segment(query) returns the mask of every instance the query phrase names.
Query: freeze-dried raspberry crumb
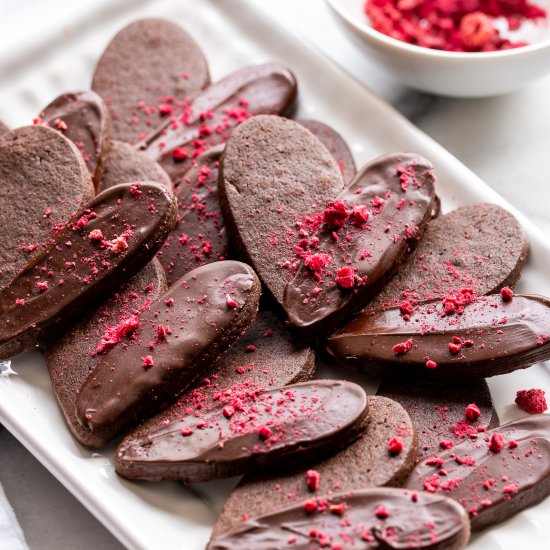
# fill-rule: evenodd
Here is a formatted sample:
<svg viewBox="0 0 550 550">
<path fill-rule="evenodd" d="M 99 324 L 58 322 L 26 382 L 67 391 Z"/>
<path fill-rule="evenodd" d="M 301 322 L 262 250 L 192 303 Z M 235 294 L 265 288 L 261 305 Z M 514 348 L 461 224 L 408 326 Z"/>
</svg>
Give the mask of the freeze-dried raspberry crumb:
<svg viewBox="0 0 550 550">
<path fill-rule="evenodd" d="M 193 429 L 189 427 L 186 426 L 181 429 L 181 433 L 184 437 L 192 435 L 193 431 Z"/>
<path fill-rule="evenodd" d="M 394 437 L 389 441 L 388 446 L 388 450 L 390 454 L 395 455 L 399 454 L 403 449 L 403 443 L 398 439 Z"/>
<path fill-rule="evenodd" d="M 228 307 L 235 308 L 237 307 L 237 304 L 227 293 L 226 298 L 226 302 Z"/>
<path fill-rule="evenodd" d="M 152 356 L 151 355 L 147 355 L 147 356 L 141 358 L 142 360 L 142 366 L 145 368 L 150 368 L 154 366 L 154 361 Z"/>
<path fill-rule="evenodd" d="M 176 161 L 181 161 L 186 160 L 189 156 L 189 149 L 186 147 L 175 147 L 172 151 L 172 158 Z"/>
<path fill-rule="evenodd" d="M 337 276 L 335 280 L 336 284 L 342 288 L 347 289 L 352 288 L 355 283 L 355 270 L 351 267 L 344 267 L 337 270 Z"/>
<path fill-rule="evenodd" d="M 100 229 L 94 229 L 88 234 L 89 239 L 93 240 L 102 241 L 104 238 L 102 233 Z"/>
<path fill-rule="evenodd" d="M 264 439 L 268 439 L 272 434 L 272 430 L 266 426 L 261 426 L 258 430 L 257 432 L 260 438 Z"/>
<path fill-rule="evenodd" d="M 316 511 L 317 509 L 317 504 L 315 500 L 313 499 L 309 499 L 304 502 L 304 508 L 307 513 L 310 514 Z"/>
<path fill-rule="evenodd" d="M 389 517 L 389 513 L 386 507 L 382 505 L 378 505 L 376 509 L 375 510 L 375 514 L 377 518 L 381 519 L 385 519 Z"/>
<path fill-rule="evenodd" d="M 503 435 L 497 432 L 492 435 L 489 446 L 489 449 L 494 452 L 497 453 L 501 452 L 505 444 L 505 440 Z"/>
<path fill-rule="evenodd" d="M 468 420 L 472 422 L 476 420 L 480 417 L 481 413 L 479 407 L 474 403 L 472 403 L 467 406 L 465 410 L 465 415 Z"/>
<path fill-rule="evenodd" d="M 500 293 L 502 300 L 502 301 L 507 302 L 511 301 L 514 295 L 513 291 L 509 287 L 505 287 L 501 289 Z"/>
<path fill-rule="evenodd" d="M 437 363 L 432 360 L 428 359 L 425 364 L 426 367 L 430 369 L 433 369 L 438 367 Z"/>
<path fill-rule="evenodd" d="M 323 218 L 326 225 L 330 228 L 336 229 L 342 227 L 345 223 L 351 213 L 346 209 L 346 205 L 341 201 L 334 201 L 329 203 L 325 209 L 323 214 Z"/>
<path fill-rule="evenodd" d="M 517 392 L 515 402 L 521 409 L 530 414 L 536 414 L 544 412 L 548 409 L 545 397 L 545 392 L 541 389 L 532 388 L 528 390 L 520 390 Z"/>
<path fill-rule="evenodd" d="M 320 480 L 320 475 L 318 471 L 314 470 L 308 470 L 306 473 L 306 484 L 308 488 L 311 492 L 315 492 L 319 488 Z"/>
<path fill-rule="evenodd" d="M 405 342 L 399 343 L 393 346 L 392 350 L 396 355 L 400 355 L 408 353 L 412 347 L 412 339 L 409 339 Z"/>
</svg>

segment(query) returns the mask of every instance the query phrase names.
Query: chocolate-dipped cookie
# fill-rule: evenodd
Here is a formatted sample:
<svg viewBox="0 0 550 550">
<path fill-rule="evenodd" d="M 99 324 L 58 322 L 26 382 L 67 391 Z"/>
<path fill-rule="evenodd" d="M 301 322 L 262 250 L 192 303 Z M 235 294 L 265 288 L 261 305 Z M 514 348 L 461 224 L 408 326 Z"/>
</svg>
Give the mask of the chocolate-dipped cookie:
<svg viewBox="0 0 550 550">
<path fill-rule="evenodd" d="M 327 548 L 339 549 L 350 548 L 361 550 L 415 548 L 449 550 L 464 548 L 469 540 L 470 528 L 467 516 L 460 506 L 444 496 L 414 493 L 400 489 L 378 488 L 357 490 L 326 497 L 313 498 L 288 508 L 279 509 L 267 514 L 258 514 L 256 510 L 251 510 L 251 518 L 236 529 L 210 541 L 206 550 L 250 550 L 292 549 L 309 550 Z"/>
<path fill-rule="evenodd" d="M 147 183 L 120 185 L 107 190 L 94 198 L 64 226 L 60 228 L 52 243 L 30 261 L 7 286 L 0 290 L 0 357 L 4 358 L 47 340 L 115 288 L 123 281 L 132 276 L 150 261 L 175 224 L 177 207 L 174 197 L 159 184 Z"/>
<path fill-rule="evenodd" d="M 390 380 L 382 383 L 376 394 L 398 402 L 404 407 L 413 422 L 418 439 L 417 462 L 436 454 L 443 448 L 452 446 L 467 438 L 476 437 L 483 431 L 497 427 L 499 423 L 498 416 L 494 408 L 489 388 L 485 380 L 477 380 L 465 383 L 448 385 L 430 384 L 413 384 L 396 380 Z"/>
<path fill-rule="evenodd" d="M 459 502 L 470 515 L 472 530 L 476 531 L 503 521 L 529 506 L 540 502 L 550 494 L 550 415 L 538 414 L 505 424 L 498 428 L 481 434 L 475 439 L 469 439 L 439 454 L 437 459 L 428 459 L 420 463 L 412 473 L 405 486 L 409 489 L 445 495 Z"/>
<path fill-rule="evenodd" d="M 347 445 L 364 432 L 368 419 L 367 395 L 361 387 L 351 382 L 332 380 L 317 380 L 276 388 L 266 388 L 247 384 L 237 384 L 220 393 L 219 398 L 197 414 L 190 414 L 166 426 L 160 426 L 143 437 L 136 438 L 128 437 L 117 450 L 115 464 L 117 473 L 125 478 L 151 480 L 172 479 L 193 483 L 254 472 L 271 472 L 310 461 L 331 453 L 335 447 Z"/>
<path fill-rule="evenodd" d="M 507 288 L 508 293 L 477 297 L 468 288 L 439 300 L 419 303 L 404 311 L 403 307 L 387 309 L 377 313 L 358 316 L 328 338 L 326 346 L 327 353 L 340 363 L 356 367 L 375 376 L 384 378 L 397 376 L 414 379 L 440 380 L 475 379 L 503 374 L 550 359 L 550 339 L 547 332 L 550 322 L 550 300 L 541 296 L 515 295 Z"/>
<path fill-rule="evenodd" d="M 115 140 L 111 142 L 111 147 L 106 159 L 102 177 L 99 183 L 98 191 L 102 191 L 121 183 L 141 181 L 155 181 L 167 187 L 170 191 L 174 192 L 174 187 L 170 178 L 157 162 L 141 152 L 137 151 L 134 147 L 124 142 Z"/>
<path fill-rule="evenodd" d="M 158 161 L 177 184 L 182 175 L 193 166 L 193 159 L 214 145 L 225 143 L 233 128 L 251 116 L 262 114 L 287 115 L 293 109 L 297 93 L 297 86 L 295 77 L 286 67 L 273 63 L 243 67 L 213 84 L 195 97 L 181 109 L 176 109 L 170 117 L 136 145 Z"/>
<path fill-rule="evenodd" d="M 57 338 L 50 340 L 44 351 L 47 366 L 57 400 L 70 430 L 76 439 L 85 446 L 95 448 L 104 446 L 110 440 L 100 431 L 91 431 L 82 427 L 76 416 L 76 399 L 81 387 L 94 368 L 101 355 L 97 355 L 97 346 L 108 327 L 117 329 L 122 319 L 128 319 L 148 306 L 151 301 L 156 299 L 166 291 L 167 287 L 164 271 L 158 260 L 154 259 L 141 270 L 141 271 L 115 291 L 101 304 L 82 319 L 75 323 Z M 129 324 L 125 326 L 129 335 L 132 330 Z M 123 332 L 125 327 L 121 327 L 119 333 Z"/>
<path fill-rule="evenodd" d="M 387 398 L 370 396 L 368 401 L 369 411 L 369 421 L 365 433 L 355 442 L 328 459 L 319 462 L 314 460 L 305 466 L 274 475 L 254 476 L 245 476 L 235 490 L 230 494 L 214 527 L 213 538 L 240 526 L 246 516 L 263 515 L 282 507 L 292 506 L 317 495 L 326 495 L 362 488 L 399 485 L 404 482 L 415 464 L 416 452 L 416 437 L 411 420 L 401 405 Z M 308 481 L 308 471 L 313 472 L 314 482 Z"/>
<path fill-rule="evenodd" d="M 93 91 L 68 92 L 59 96 L 46 106 L 39 118 L 40 122 L 59 131 L 74 143 L 82 154 L 96 188 L 97 189 L 102 176 L 105 159 L 109 151 L 111 143 L 111 127 L 109 111 L 101 97 Z M 151 181 L 158 181 L 154 178 L 142 178 Z M 122 180 L 117 183 L 123 183 L 130 180 Z"/>
<path fill-rule="evenodd" d="M 167 20 L 150 18 L 136 21 L 123 28 L 110 42 L 97 64 L 91 86 L 108 104 L 112 119 L 112 134 L 114 139 L 133 143 L 159 125 L 173 107 L 209 84 L 209 74 L 206 60 L 199 46 L 181 27 Z"/>
<path fill-rule="evenodd" d="M 125 432 L 134 424 L 145 419 L 176 400 L 189 384 L 226 351 L 244 332 L 256 315 L 260 294 L 260 284 L 252 269 L 241 262 L 228 261 L 213 263 L 190 272 L 176 283 L 162 296 L 141 313 L 121 322 L 125 326 L 131 322 L 132 340 L 121 338 L 109 330 L 99 342 L 96 351 L 100 356 L 95 368 L 82 387 L 77 398 L 77 418 L 84 427 L 92 431 L 100 431 L 113 437 Z"/>
<path fill-rule="evenodd" d="M 339 191 L 343 185 L 338 166 L 322 143 L 296 122 L 272 116 L 258 116 L 247 121 L 234 130 L 225 148 L 219 177 L 220 199 L 228 227 L 239 249 L 255 268 L 289 327 L 308 338 L 317 338 L 332 329 L 343 319 L 359 308 L 385 284 L 421 235 L 430 218 L 434 194 L 433 166 L 423 158 L 410 154 L 395 154 L 382 157 L 365 166 L 346 189 Z"/>
<path fill-rule="evenodd" d="M 0 218 L 2 222 L 0 229 L 0 288 L 8 284 L 27 262 L 50 242 L 59 228 L 65 224 L 74 212 L 78 210 L 94 196 L 94 189 L 88 170 L 80 153 L 74 144 L 58 132 L 42 126 L 29 126 L 6 132 L 0 136 Z"/>
<path fill-rule="evenodd" d="M 350 184 L 356 173 L 356 167 L 353 155 L 348 145 L 341 135 L 328 125 L 316 120 L 307 120 L 301 119 L 296 121 L 309 130 L 322 142 L 332 155 L 336 161 L 340 169 L 345 185 Z"/>
</svg>

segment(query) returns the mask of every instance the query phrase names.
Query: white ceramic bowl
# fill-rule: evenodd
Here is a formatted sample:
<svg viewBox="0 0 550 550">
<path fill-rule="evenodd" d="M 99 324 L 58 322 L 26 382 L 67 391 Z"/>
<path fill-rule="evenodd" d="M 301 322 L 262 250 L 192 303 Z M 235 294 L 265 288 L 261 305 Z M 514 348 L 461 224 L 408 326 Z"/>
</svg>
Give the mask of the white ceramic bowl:
<svg viewBox="0 0 550 550">
<path fill-rule="evenodd" d="M 548 20 L 534 25 L 527 22 L 522 26 L 522 31 L 507 35 L 530 42 L 528 46 L 496 52 L 469 53 L 451 52 L 430 49 L 409 44 L 389 37 L 373 29 L 363 9 L 364 0 L 326 0 L 355 39 L 368 53 L 374 59 L 401 81 L 417 89 L 436 94 L 454 97 L 482 97 L 507 93 L 518 89 L 550 72 L 550 27 Z M 547 9 L 550 18 L 550 0 L 538 0 L 537 4 Z"/>
</svg>

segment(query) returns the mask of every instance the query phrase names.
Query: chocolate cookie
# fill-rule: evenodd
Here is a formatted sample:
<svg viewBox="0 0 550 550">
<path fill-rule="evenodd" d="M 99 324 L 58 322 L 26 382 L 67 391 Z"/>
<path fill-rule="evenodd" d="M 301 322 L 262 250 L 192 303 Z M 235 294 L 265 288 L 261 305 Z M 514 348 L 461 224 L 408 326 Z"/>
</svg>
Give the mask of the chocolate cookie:
<svg viewBox="0 0 550 550">
<path fill-rule="evenodd" d="M 481 434 L 475 439 L 468 439 L 446 451 L 439 454 L 437 459 L 427 459 L 416 467 L 405 485 L 408 489 L 443 494 L 459 502 L 469 514 L 472 530 L 476 531 L 503 521 L 529 506 L 540 502 L 550 494 L 550 415 L 539 414 L 505 424 L 498 428 Z"/>
<path fill-rule="evenodd" d="M 210 83 L 206 60 L 200 48 L 194 40 L 176 24 L 162 19 L 143 19 L 132 23 L 125 27 L 111 40 L 96 67 L 91 87 L 103 98 L 109 107 L 112 119 L 112 134 L 114 139 L 133 143 L 158 126 L 173 107 Z"/>
<path fill-rule="evenodd" d="M 402 484 L 415 465 L 416 451 L 416 437 L 411 420 L 401 405 L 387 398 L 370 396 L 368 400 L 369 412 L 369 421 L 365 433 L 354 443 L 330 458 L 321 462 L 313 461 L 307 466 L 273 476 L 245 476 L 235 490 L 230 494 L 214 527 L 213 538 L 240 526 L 244 517 L 267 514 L 279 508 L 295 505 L 313 496 L 311 487 L 315 487 L 314 491 L 316 495 L 329 495 L 343 491 L 380 486 L 393 486 Z M 308 487 L 308 470 L 315 472 L 316 482 Z M 401 444 L 401 450 L 391 453 L 388 446 L 395 439 L 394 444 Z"/>
<path fill-rule="evenodd" d="M 174 197 L 157 183 L 122 185 L 109 189 L 97 196 L 60 229 L 52 243 L 40 254 L 34 257 L 10 283 L 0 291 L 0 357 L 5 358 L 58 334 L 60 330 L 134 274 L 150 261 L 175 224 L 177 206 Z"/>
<path fill-rule="evenodd" d="M 356 367 L 377 377 L 403 377 L 415 379 L 440 380 L 475 379 L 503 374 L 550 359 L 550 338 L 547 333 L 550 322 L 550 299 L 539 296 L 515 295 L 507 288 L 508 293 L 477 297 L 468 288 L 439 300 L 419 303 L 404 312 L 403 307 L 358 316 L 327 339 L 326 350 L 337 362 Z"/>
<path fill-rule="evenodd" d="M 189 271 L 199 266 L 229 258 L 229 245 L 218 198 L 217 184 L 220 159 L 224 148 L 222 144 L 209 149 L 196 159 L 196 165 L 186 173 L 176 191 L 179 209 L 178 223 L 159 252 L 158 257 L 166 270 L 169 283 L 172 284 Z"/>
<path fill-rule="evenodd" d="M 49 243 L 59 228 L 65 224 L 74 212 L 78 210 L 94 196 L 94 189 L 88 170 L 76 146 L 58 132 L 41 126 L 31 126 L 9 131 L 0 136 L 0 218 L 2 222 L 0 229 L 0 288 L 8 284 L 36 253 Z"/>
<path fill-rule="evenodd" d="M 261 116 L 250 119 L 234 130 L 223 155 L 219 180 L 221 204 L 228 226 L 239 249 L 249 260 L 270 292 L 287 325 L 307 338 L 317 338 L 331 329 L 361 306 L 380 289 L 393 274 L 409 250 L 421 235 L 430 218 L 434 194 L 432 166 L 423 158 L 409 154 L 395 154 L 379 158 L 363 168 L 348 188 L 338 191 L 343 184 L 338 167 L 324 146 L 309 132 L 295 122 L 272 116 Z"/>
<path fill-rule="evenodd" d="M 165 186 L 173 193 L 174 187 L 170 178 L 158 163 L 146 155 L 138 151 L 133 147 L 125 142 L 117 141 L 113 141 L 105 163 L 103 174 L 97 190 L 102 191 L 106 189 L 122 183 L 141 181 L 155 181 Z"/>
<path fill-rule="evenodd" d="M 481 430 L 496 428 L 499 424 L 498 416 L 494 408 L 489 388 L 485 380 L 478 380 L 466 383 L 449 385 L 423 384 L 411 384 L 395 380 L 383 382 L 376 394 L 395 400 L 405 408 L 413 422 L 418 439 L 418 447 L 417 460 L 420 461 L 429 456 L 435 455 L 443 448 L 455 445 L 466 438 L 477 437 Z"/>
<path fill-rule="evenodd" d="M 40 121 L 50 127 L 59 131 L 74 143 L 82 154 L 96 188 L 97 189 L 102 176 L 104 162 L 109 150 L 111 142 L 111 126 L 109 113 L 106 105 L 99 95 L 92 91 L 80 91 L 61 95 L 52 101 L 43 111 L 40 115 Z M 153 178 L 146 178 L 150 181 L 157 181 Z M 123 183 L 127 180 L 118 182 Z"/>
<path fill-rule="evenodd" d="M 180 178 L 193 164 L 193 159 L 214 145 L 225 143 L 233 128 L 251 116 L 265 114 L 286 115 L 293 109 L 297 93 L 296 79 L 287 68 L 273 63 L 268 63 L 243 68 L 232 73 L 195 96 L 190 103 L 176 110 L 165 122 L 136 145 L 161 163 L 174 182 L 178 183 Z"/>
<path fill-rule="evenodd" d="M 136 423 L 157 412 L 162 407 L 174 402 L 190 383 L 200 375 L 202 371 L 220 357 L 244 332 L 256 315 L 260 294 L 260 283 L 251 268 L 239 262 L 228 261 L 213 263 L 190 272 L 169 289 L 160 299 L 151 303 L 146 310 L 129 318 L 120 320 L 118 327 L 107 330 L 97 345 L 96 353 L 101 355 L 94 370 L 81 388 L 77 401 L 77 416 L 80 423 L 90 431 L 101 431 L 114 437 L 123 433 Z M 124 338 L 130 332 L 132 339 Z"/>
<path fill-rule="evenodd" d="M 449 550 L 464 548 L 469 540 L 470 528 L 467 515 L 460 506 L 444 496 L 412 493 L 401 489 L 376 488 L 359 490 L 313 499 L 263 515 L 253 511 L 253 518 L 234 530 L 210 541 L 206 550 L 288 549 L 308 550 L 326 548 L 338 549 L 351 548 L 359 550 L 419 548 Z"/>
<path fill-rule="evenodd" d="M 68 426 L 75 438 L 83 445 L 94 448 L 101 447 L 109 441 L 109 437 L 99 431 L 92 432 L 82 427 L 76 418 L 76 399 L 81 387 L 101 356 L 96 353 L 97 344 L 101 339 L 107 327 L 116 327 L 121 319 L 127 318 L 147 307 L 149 302 L 155 300 L 166 291 L 167 286 L 164 271 L 158 260 L 154 259 L 140 271 L 140 272 L 114 292 L 110 297 L 81 320 L 74 324 L 60 336 L 50 341 L 45 350 L 45 358 L 55 394 Z"/>
<path fill-rule="evenodd" d="M 193 483 L 252 472 L 265 472 L 305 463 L 331 453 L 335 447 L 347 445 L 364 432 L 368 419 L 367 396 L 363 389 L 355 383 L 335 380 L 317 380 L 275 388 L 240 384 L 227 388 L 214 403 L 197 414 L 192 413 L 177 421 L 150 432 L 144 437 L 126 438 L 115 454 L 116 473 L 126 478 L 151 480 L 172 479 Z"/>
<path fill-rule="evenodd" d="M 390 306 L 399 306 L 404 302 L 414 302 L 443 297 L 464 288 L 471 288 L 476 295 L 492 294 L 507 286 L 512 287 L 518 282 L 526 262 L 529 246 L 525 233 L 514 216 L 499 206 L 486 203 L 477 203 L 463 206 L 430 222 L 423 239 L 396 275 L 367 307 L 370 312 Z"/>
<path fill-rule="evenodd" d="M 332 155 L 338 164 L 345 184 L 349 185 L 356 174 L 356 167 L 352 152 L 342 136 L 331 127 L 319 121 L 313 120 L 296 120 L 299 123 L 310 131 L 322 142 Z"/>
</svg>

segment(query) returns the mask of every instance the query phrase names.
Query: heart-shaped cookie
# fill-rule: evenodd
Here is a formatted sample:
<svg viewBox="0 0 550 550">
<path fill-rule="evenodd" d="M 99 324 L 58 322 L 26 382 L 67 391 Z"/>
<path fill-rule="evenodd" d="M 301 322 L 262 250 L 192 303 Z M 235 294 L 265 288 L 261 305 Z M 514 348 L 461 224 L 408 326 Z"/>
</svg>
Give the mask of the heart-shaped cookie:
<svg viewBox="0 0 550 550">
<path fill-rule="evenodd" d="M 62 94 L 45 107 L 39 118 L 40 122 L 59 131 L 74 143 L 82 154 L 96 188 L 97 189 L 102 176 L 105 160 L 111 144 L 111 127 L 109 111 L 101 97 L 93 91 L 81 91 Z M 156 181 L 154 178 L 148 181 Z M 124 183 L 124 180 L 117 183 Z"/>
<path fill-rule="evenodd" d="M 342 190 L 343 182 L 338 166 L 322 143 L 299 124 L 276 116 L 258 116 L 247 121 L 234 130 L 225 148 L 219 180 L 221 205 L 230 231 L 237 245 L 255 268 L 289 327 L 308 338 L 316 338 L 329 331 L 354 311 L 363 306 L 390 278 L 421 235 L 430 218 L 435 195 L 433 169 L 430 163 L 415 154 L 396 154 L 382 157 L 365 166 L 346 189 Z"/>
<path fill-rule="evenodd" d="M 6 132 L 0 136 L 0 218 L 3 222 L 0 226 L 0 288 L 8 284 L 27 262 L 50 242 L 57 230 L 67 222 L 71 216 L 93 197 L 94 189 L 88 170 L 79 151 L 73 143 L 58 132 L 42 126 L 29 126 Z"/>
<path fill-rule="evenodd" d="M 110 434 L 99 431 L 92 432 L 82 427 L 76 416 L 76 401 L 79 391 L 101 356 L 96 353 L 98 343 L 102 338 L 107 327 L 116 327 L 122 319 L 128 318 L 147 307 L 150 302 L 156 299 L 166 291 L 167 287 L 164 271 L 158 260 L 154 259 L 141 270 L 141 271 L 115 291 L 100 305 L 57 337 L 49 342 L 44 351 L 49 373 L 57 400 L 70 430 L 76 439 L 85 446 L 95 448 L 104 446 L 110 439 Z"/>
<path fill-rule="evenodd" d="M 209 84 L 209 74 L 206 60 L 199 46 L 181 27 L 167 20 L 150 18 L 136 21 L 123 28 L 110 42 L 97 64 L 91 86 L 105 101 L 109 107 L 112 120 L 112 135 L 114 139 L 133 143 L 159 125 L 172 107 Z"/>
</svg>

